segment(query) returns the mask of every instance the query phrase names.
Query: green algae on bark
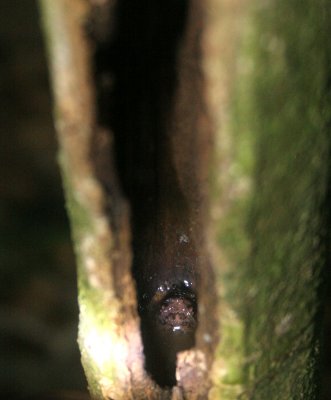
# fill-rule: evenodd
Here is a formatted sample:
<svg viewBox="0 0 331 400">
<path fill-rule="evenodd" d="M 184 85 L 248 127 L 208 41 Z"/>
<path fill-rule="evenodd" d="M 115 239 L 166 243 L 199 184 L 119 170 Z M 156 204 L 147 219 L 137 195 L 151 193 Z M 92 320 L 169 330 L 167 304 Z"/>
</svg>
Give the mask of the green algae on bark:
<svg viewBox="0 0 331 400">
<path fill-rule="evenodd" d="M 238 85 L 237 109 L 234 115 L 239 117 L 233 125 L 240 135 L 247 132 L 254 149 L 254 172 L 252 176 L 252 192 L 251 204 L 246 214 L 247 220 L 246 233 L 250 243 L 249 257 L 239 265 L 237 290 L 241 293 L 237 311 L 245 323 L 245 390 L 239 398 L 255 399 L 318 398 L 318 370 L 320 343 L 318 312 L 322 295 L 320 289 L 323 270 L 326 266 L 327 236 L 327 211 L 325 207 L 330 151 L 330 134 L 329 130 L 330 102 L 327 96 L 329 73 L 327 62 L 328 53 L 327 42 L 330 33 L 326 12 L 326 1 L 302 1 L 283 1 L 257 2 L 245 51 L 251 62 Z"/>
</svg>

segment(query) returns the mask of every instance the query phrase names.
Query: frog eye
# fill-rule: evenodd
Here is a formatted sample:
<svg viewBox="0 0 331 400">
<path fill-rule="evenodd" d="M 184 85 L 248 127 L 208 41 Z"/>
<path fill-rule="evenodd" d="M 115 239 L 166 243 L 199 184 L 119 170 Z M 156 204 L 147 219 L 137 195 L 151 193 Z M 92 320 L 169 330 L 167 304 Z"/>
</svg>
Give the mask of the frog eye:
<svg viewBox="0 0 331 400">
<path fill-rule="evenodd" d="M 151 307 L 161 305 L 165 301 L 170 298 L 179 298 L 186 299 L 190 301 L 194 304 L 196 304 L 196 295 L 193 289 L 193 285 L 191 281 L 184 279 L 185 280 L 170 284 L 167 280 L 159 286 L 150 300 Z"/>
</svg>

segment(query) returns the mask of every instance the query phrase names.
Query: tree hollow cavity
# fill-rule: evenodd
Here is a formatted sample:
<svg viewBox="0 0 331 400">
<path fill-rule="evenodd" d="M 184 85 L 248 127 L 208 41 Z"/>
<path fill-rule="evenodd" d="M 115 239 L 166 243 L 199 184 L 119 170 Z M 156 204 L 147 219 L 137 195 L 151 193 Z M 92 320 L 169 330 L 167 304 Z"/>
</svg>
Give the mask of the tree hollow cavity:
<svg viewBox="0 0 331 400">
<path fill-rule="evenodd" d="M 98 99 L 99 124 L 111 130 L 113 137 L 117 173 L 121 188 L 130 205 L 133 261 L 132 272 L 136 282 L 146 370 L 159 386 L 168 387 L 176 385 L 176 357 L 179 352 L 199 346 L 205 349 L 213 342 L 213 310 L 208 308 L 214 303 L 213 277 L 205 248 L 204 225 L 206 204 L 205 197 L 204 155 L 208 149 L 208 140 L 205 125 L 201 124 L 203 109 L 200 63 L 200 12 L 194 12 L 194 1 L 184 0 L 155 1 L 121 0 L 107 17 L 98 14 L 96 26 L 92 33 L 95 37 L 95 75 Z M 200 325 L 204 325 L 204 333 L 198 334 Z M 209 339 L 204 341 L 199 336 Z"/>
</svg>

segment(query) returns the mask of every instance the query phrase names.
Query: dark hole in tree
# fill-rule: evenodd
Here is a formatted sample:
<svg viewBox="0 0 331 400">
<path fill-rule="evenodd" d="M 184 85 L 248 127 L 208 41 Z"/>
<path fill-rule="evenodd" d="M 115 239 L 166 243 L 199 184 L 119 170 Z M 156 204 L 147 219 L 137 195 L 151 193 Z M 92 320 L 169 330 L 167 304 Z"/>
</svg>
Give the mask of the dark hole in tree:
<svg viewBox="0 0 331 400">
<path fill-rule="evenodd" d="M 114 134 L 117 168 L 122 188 L 130 203 L 133 247 L 133 272 L 137 285 L 139 310 L 147 371 L 160 386 L 172 386 L 176 384 L 176 353 L 195 346 L 195 333 L 197 325 L 197 254 L 196 243 L 192 234 L 192 207 L 188 194 L 184 194 L 178 182 L 178 173 L 174 164 L 170 142 L 172 133 L 170 125 L 178 81 L 178 49 L 185 30 L 188 12 L 189 2 L 184 0 L 154 1 L 122 0 L 115 11 L 114 30 L 110 33 L 110 28 L 103 31 L 106 35 L 96 38 L 95 73 L 98 95 L 99 123 L 111 129 Z"/>
</svg>

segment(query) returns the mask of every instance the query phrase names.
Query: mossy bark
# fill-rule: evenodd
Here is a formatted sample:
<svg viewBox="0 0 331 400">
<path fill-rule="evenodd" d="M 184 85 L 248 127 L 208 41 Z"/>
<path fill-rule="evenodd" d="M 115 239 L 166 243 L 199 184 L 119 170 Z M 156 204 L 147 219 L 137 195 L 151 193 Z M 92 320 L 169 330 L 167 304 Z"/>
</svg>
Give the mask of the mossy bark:
<svg viewBox="0 0 331 400">
<path fill-rule="evenodd" d="M 123 86 L 123 65 L 113 58 L 113 47 L 106 37 L 114 25 L 102 13 L 113 3 L 81 0 L 40 0 L 48 51 L 55 105 L 55 120 L 59 142 L 59 156 L 78 267 L 80 320 L 79 329 L 79 341 L 83 364 L 92 397 L 96 399 L 180 399 L 188 397 L 194 399 L 206 397 L 209 389 L 208 368 L 212 361 L 212 350 L 215 345 L 217 334 L 214 324 L 213 280 L 203 232 L 206 212 L 205 197 L 208 166 L 209 133 L 208 116 L 204 114 L 203 81 L 200 69 L 200 38 L 202 31 L 200 4 L 196 0 L 185 3 L 183 18 L 178 19 L 184 29 L 178 44 L 174 43 L 170 50 L 174 64 L 170 64 L 166 36 L 159 56 L 165 57 L 165 66 L 152 56 L 149 64 L 141 63 L 163 79 L 161 86 L 155 79 L 148 94 L 149 80 L 138 98 L 135 90 L 146 78 L 146 71 L 140 69 L 140 57 L 136 59 L 136 51 L 142 49 L 129 37 L 130 55 L 138 62 L 137 76 L 125 75 Z M 186 269 L 193 272 L 192 282 L 184 277 L 181 283 L 199 290 L 199 325 L 193 349 L 175 338 L 166 339 L 183 349 L 176 362 L 176 353 L 163 342 L 153 347 L 167 360 L 169 353 L 174 363 L 171 380 L 175 385 L 158 385 L 151 377 L 155 371 L 148 371 L 141 339 L 138 300 L 145 296 L 144 282 L 139 286 L 139 279 L 159 278 L 166 286 L 152 282 L 157 290 L 170 290 L 178 282 L 172 282 L 174 274 L 186 274 Z M 114 92 L 118 102 L 114 114 L 109 117 L 112 101 L 107 91 L 112 72 L 117 79 Z M 141 293 L 136 294 L 132 270 L 133 257 L 147 252 L 148 256 L 133 271 Z M 154 111 L 149 114 L 126 113 L 125 103 L 129 98 L 131 106 Z M 146 34 L 145 26 L 133 20 L 132 24 L 147 41 L 147 47 L 155 44 Z M 126 156 L 126 151 L 133 156 L 116 161 L 116 143 Z M 156 26 L 148 13 L 156 7 L 151 2 L 147 7 L 145 16 L 152 27 Z M 118 9 L 130 18 L 130 1 Z M 126 54 L 121 41 L 117 55 L 121 61 Z M 89 30 L 95 19 L 100 23 L 92 34 Z M 150 147 L 159 159 L 149 158 Z M 191 96 L 197 97 L 191 113 Z M 116 110 L 122 118 L 113 122 Z M 96 59 L 105 55 L 107 60 L 103 63 Z M 148 163 L 155 165 L 157 172 L 150 170 Z M 122 137 L 129 132 L 129 137 L 121 144 Z M 147 265 L 151 259 L 161 265 Z M 133 216 L 130 221 L 128 198 Z M 159 47 L 151 48 L 159 55 Z M 138 218 L 141 223 L 137 228 L 135 222 Z M 154 243 L 160 243 L 159 248 L 153 248 Z M 102 30 L 103 23 L 106 28 L 106 36 Z M 98 80 L 99 67 L 103 68 Z M 168 90 L 174 84 L 174 92 Z M 179 304 L 187 304 L 180 298 Z M 127 97 L 120 91 L 124 88 Z"/>
<path fill-rule="evenodd" d="M 96 171 L 101 166 L 114 172 L 113 143 L 97 125 L 95 92 L 91 79 L 91 45 L 80 29 L 92 3 L 80 0 L 41 0 L 55 96 L 55 118 L 59 135 L 61 165 L 78 264 L 80 315 L 80 344 L 84 366 L 93 398 L 143 398 L 278 399 L 317 399 L 320 350 L 320 306 L 323 295 L 323 275 L 328 261 L 329 235 L 330 111 L 329 83 L 330 79 L 330 13 L 326 0 L 274 0 L 261 2 L 250 0 L 210 0 L 206 3 L 208 14 L 206 30 L 203 34 L 205 81 L 209 110 L 214 122 L 214 164 L 205 166 L 204 144 L 198 157 L 203 167 L 203 188 L 206 183 L 206 170 L 210 168 L 210 233 L 200 243 L 208 243 L 216 273 L 220 306 L 217 316 L 220 326 L 220 341 L 209 376 L 200 350 L 179 356 L 182 364 L 176 369 L 180 380 L 180 366 L 184 366 L 183 385 L 169 390 L 158 388 L 145 372 L 134 285 L 130 268 L 131 264 L 130 231 L 128 206 L 114 173 L 107 177 L 111 192 L 106 194 Z M 211 389 L 199 393 L 199 387 L 185 389 L 185 374 L 213 381 Z M 198 332 L 201 349 L 217 337 L 204 332 L 209 313 L 201 307 L 203 318 Z M 183 166 L 181 155 L 175 145 L 175 158 L 179 172 Z M 185 187 L 191 175 L 179 174 L 180 180 Z M 213 277 L 204 278 L 204 292 Z M 185 101 L 185 114 L 189 113 L 189 102 Z M 98 166 L 91 161 L 97 153 Z M 189 90 L 189 85 L 180 87 L 182 91 Z M 121 274 L 115 272 L 120 263 Z M 107 208 L 113 211 L 105 215 Z M 203 118 L 197 121 L 204 125 Z"/>
<path fill-rule="evenodd" d="M 73 240 L 77 259 L 78 271 L 80 317 L 79 340 L 83 363 L 92 397 L 96 399 L 111 398 L 141 398 L 146 394 L 148 399 L 148 378 L 144 376 L 142 348 L 139 330 L 139 323 L 135 305 L 135 291 L 130 271 L 128 212 L 115 179 L 110 177 L 113 193 L 112 197 L 107 196 L 96 176 L 95 165 L 91 157 L 92 145 L 96 139 L 103 144 L 102 152 L 98 155 L 110 169 L 112 163 L 110 145 L 102 131 L 97 127 L 94 89 L 91 79 L 92 75 L 90 59 L 92 52 L 81 25 L 86 22 L 91 6 L 85 1 L 72 1 L 60 0 L 55 2 L 46 0 L 40 2 L 49 56 L 55 103 L 55 120 L 59 142 L 59 160 L 63 178 L 67 207 L 71 221 Z M 113 202 L 114 216 L 112 220 L 105 211 L 109 202 Z M 121 265 L 122 274 L 117 277 L 114 272 L 117 263 Z M 131 357 L 135 358 L 135 363 L 129 363 Z"/>
<path fill-rule="evenodd" d="M 227 312 L 221 318 L 224 337 L 220 344 L 220 354 L 225 366 L 220 392 L 223 398 L 258 399 L 318 399 L 321 347 L 321 306 L 323 299 L 325 272 L 328 267 L 329 231 L 330 115 L 330 14 L 328 1 L 282 1 L 263 2 L 244 2 L 248 7 L 240 28 L 241 38 L 233 65 L 231 83 L 227 100 L 227 118 L 218 130 L 220 144 L 218 153 L 221 182 L 220 192 L 216 192 L 215 207 L 219 257 L 219 274 L 223 291 L 222 301 Z M 226 338 L 231 339 L 226 349 Z"/>
</svg>

